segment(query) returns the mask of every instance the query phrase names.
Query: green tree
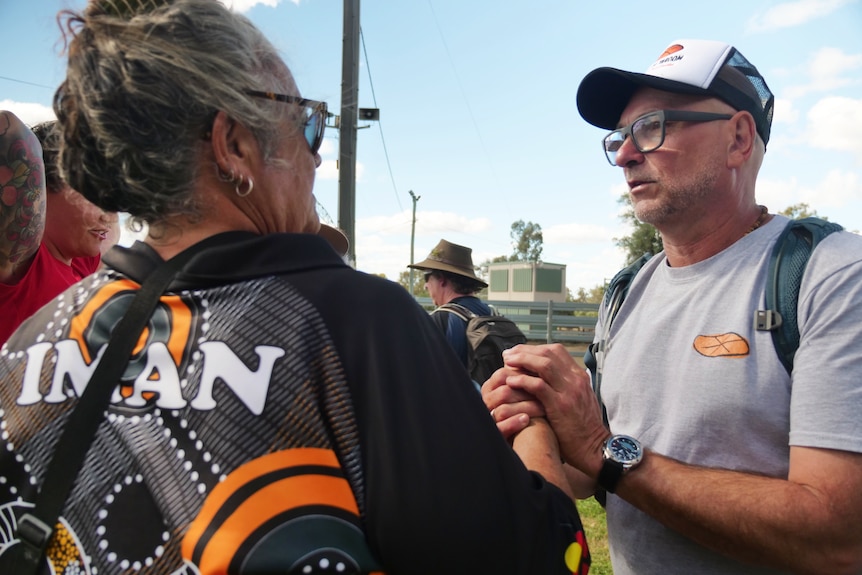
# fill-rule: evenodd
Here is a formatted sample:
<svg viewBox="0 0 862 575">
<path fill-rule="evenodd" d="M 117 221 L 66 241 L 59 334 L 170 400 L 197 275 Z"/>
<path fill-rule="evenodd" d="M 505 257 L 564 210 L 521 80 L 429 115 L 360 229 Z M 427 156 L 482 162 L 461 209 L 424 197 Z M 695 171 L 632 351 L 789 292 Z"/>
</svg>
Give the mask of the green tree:
<svg viewBox="0 0 862 575">
<path fill-rule="evenodd" d="M 597 285 L 588 290 L 582 287 L 578 289 L 577 295 L 573 296 L 569 290 L 567 300 L 569 302 L 597 304 L 601 302 L 607 287 L 607 283 L 601 285 Z"/>
<path fill-rule="evenodd" d="M 511 260 L 509 256 L 498 256 L 491 259 L 487 259 L 481 262 L 478 266 L 478 276 L 487 281 L 489 274 L 489 264 L 494 263 L 513 261 L 517 260 Z"/>
<path fill-rule="evenodd" d="M 414 270 L 414 276 L 413 297 L 430 297 L 430 295 L 426 289 L 422 270 Z M 399 277 L 397 282 L 409 292 L 410 279 L 409 277 L 410 269 L 400 272 Z"/>
<path fill-rule="evenodd" d="M 627 206 L 620 218 L 625 222 L 629 223 L 633 229 L 631 235 L 613 239 L 617 246 L 625 250 L 627 263 L 633 262 L 645 253 L 656 254 L 662 250 L 663 246 L 660 234 L 656 228 L 649 224 L 639 221 L 636 216 L 628 194 L 624 193 L 617 202 Z"/>
<path fill-rule="evenodd" d="M 536 262 L 540 261 L 541 256 L 543 249 L 543 236 L 541 226 L 535 223 L 518 220 L 511 225 L 510 237 L 512 238 L 514 251 L 508 261 L 519 261 Z"/>
<path fill-rule="evenodd" d="M 792 219 L 800 219 L 808 217 L 819 217 L 825 220 L 829 219 L 818 215 L 816 210 L 810 208 L 810 206 L 806 203 L 802 202 L 797 204 L 792 205 L 779 212 L 779 213 Z"/>
</svg>

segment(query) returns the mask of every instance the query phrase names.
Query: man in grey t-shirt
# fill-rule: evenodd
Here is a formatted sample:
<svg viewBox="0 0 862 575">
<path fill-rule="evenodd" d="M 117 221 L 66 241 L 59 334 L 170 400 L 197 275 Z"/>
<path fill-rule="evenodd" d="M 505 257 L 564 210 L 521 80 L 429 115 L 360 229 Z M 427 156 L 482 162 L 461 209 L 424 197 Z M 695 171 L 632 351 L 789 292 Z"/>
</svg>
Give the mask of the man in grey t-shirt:
<svg viewBox="0 0 862 575">
<path fill-rule="evenodd" d="M 658 228 L 665 248 L 637 274 L 612 326 L 604 306 L 596 328 L 602 399 L 607 412 L 606 428 L 588 376 L 561 346 L 518 346 L 504 355 L 509 370 L 498 372 L 483 388 L 483 397 L 505 436 L 519 432 L 531 415 L 546 413 L 558 437 L 573 487 L 581 498 L 606 491 L 608 529 L 614 574 L 862 573 L 862 327 L 862 237 L 843 231 L 826 237 L 813 252 L 801 284 L 798 309 L 800 343 L 791 375 L 785 371 L 774 349 L 770 334 L 753 329 L 753 310 L 762 309 L 770 250 L 788 221 L 756 203 L 755 183 L 770 134 L 774 99 L 764 79 L 737 49 L 718 41 L 682 40 L 672 43 L 643 75 L 605 67 L 589 72 L 578 89 L 578 111 L 589 123 L 611 131 L 602 141 L 608 162 L 622 168 L 637 218 Z"/>
</svg>

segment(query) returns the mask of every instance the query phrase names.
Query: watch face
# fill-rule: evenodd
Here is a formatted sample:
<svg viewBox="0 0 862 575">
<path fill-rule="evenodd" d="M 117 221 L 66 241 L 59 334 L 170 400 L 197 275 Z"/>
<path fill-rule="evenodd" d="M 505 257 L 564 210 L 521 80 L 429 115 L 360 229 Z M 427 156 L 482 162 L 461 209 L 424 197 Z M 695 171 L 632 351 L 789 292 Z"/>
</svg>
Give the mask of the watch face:
<svg viewBox="0 0 862 575">
<path fill-rule="evenodd" d="M 618 435 L 613 437 L 608 441 L 607 446 L 610 458 L 621 463 L 627 467 L 638 463 L 642 457 L 642 449 L 638 441 L 631 437 L 623 435 Z"/>
</svg>

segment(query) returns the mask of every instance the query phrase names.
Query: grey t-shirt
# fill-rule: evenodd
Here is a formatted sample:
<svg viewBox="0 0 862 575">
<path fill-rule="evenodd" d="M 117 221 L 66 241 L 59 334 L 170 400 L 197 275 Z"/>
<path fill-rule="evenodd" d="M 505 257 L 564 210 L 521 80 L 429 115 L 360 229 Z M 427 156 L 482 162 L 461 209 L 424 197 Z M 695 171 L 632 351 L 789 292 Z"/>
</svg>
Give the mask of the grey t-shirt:
<svg viewBox="0 0 862 575">
<path fill-rule="evenodd" d="M 774 349 L 770 333 L 753 330 L 754 310 L 765 308 L 764 291 L 771 247 L 789 220 L 779 216 L 715 256 L 691 266 L 670 268 L 663 253 L 651 259 L 636 277 L 611 329 L 609 345 L 602 359 L 602 393 L 612 431 L 637 437 L 650 449 L 686 463 L 786 478 L 790 444 L 862 452 L 862 345 L 862 237 L 844 231 L 825 238 L 812 255 L 801 286 L 798 317 L 801 339 L 791 382 Z M 746 566 L 712 552 L 668 529 L 616 496 L 609 495 L 606 509 L 614 574 L 762 574 L 776 571 Z M 596 337 L 602 339 L 602 317 Z"/>
</svg>

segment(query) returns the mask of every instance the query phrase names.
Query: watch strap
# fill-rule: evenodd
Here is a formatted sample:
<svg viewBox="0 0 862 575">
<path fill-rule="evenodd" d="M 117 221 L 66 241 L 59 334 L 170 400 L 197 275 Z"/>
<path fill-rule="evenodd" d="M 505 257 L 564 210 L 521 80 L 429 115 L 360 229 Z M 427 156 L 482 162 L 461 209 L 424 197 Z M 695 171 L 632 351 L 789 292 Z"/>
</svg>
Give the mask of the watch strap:
<svg viewBox="0 0 862 575">
<path fill-rule="evenodd" d="M 598 485 L 610 493 L 615 493 L 616 487 L 624 472 L 624 467 L 622 463 L 609 459 L 605 458 L 597 480 Z"/>
</svg>

